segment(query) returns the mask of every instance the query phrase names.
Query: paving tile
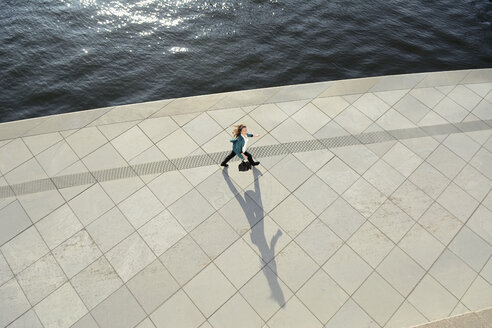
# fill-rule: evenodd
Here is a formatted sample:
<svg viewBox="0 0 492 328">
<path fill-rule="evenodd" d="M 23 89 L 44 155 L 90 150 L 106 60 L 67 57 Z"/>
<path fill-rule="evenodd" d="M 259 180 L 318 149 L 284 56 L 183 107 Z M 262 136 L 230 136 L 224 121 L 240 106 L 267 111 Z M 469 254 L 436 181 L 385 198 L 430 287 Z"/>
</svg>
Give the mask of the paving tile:
<svg viewBox="0 0 492 328">
<path fill-rule="evenodd" d="M 453 181 L 460 187 L 465 191 L 472 196 L 478 201 L 482 201 L 492 187 L 492 182 L 488 179 L 481 173 L 473 167 L 467 164 L 460 173 L 456 177 Z"/>
<path fill-rule="evenodd" d="M 461 300 L 470 310 L 475 311 L 481 310 L 489 307 L 492 303 L 492 285 L 479 276 L 478 276 L 472 284 Z"/>
<path fill-rule="evenodd" d="M 333 120 L 332 120 L 314 134 L 315 137 L 319 139 L 336 137 L 345 136 L 349 135 L 350 133 Z M 285 131 L 289 134 L 291 132 Z"/>
<path fill-rule="evenodd" d="M 449 249 L 458 256 L 476 271 L 479 272 L 485 264 L 492 253 L 492 247 L 472 231 L 466 226 L 464 226 L 449 245 Z"/>
<path fill-rule="evenodd" d="M 333 82 L 317 82 L 319 83 L 304 84 L 288 86 L 280 88 L 275 88 L 277 92 L 275 92 L 273 96 L 264 101 L 273 102 L 280 102 L 296 100 L 303 99 L 308 99 L 317 97 L 321 93 L 327 89 Z"/>
<path fill-rule="evenodd" d="M 110 141 L 111 143 L 123 158 L 128 161 L 152 146 L 154 146 L 152 142 L 142 131 L 138 126 L 135 126 L 130 129 L 119 136 Z"/>
<path fill-rule="evenodd" d="M 234 122 L 236 122 L 244 116 L 247 115 L 245 111 L 238 107 L 233 108 L 223 109 L 218 110 L 208 111 L 207 114 L 215 120 L 222 128 L 227 129 L 231 127 Z"/>
<path fill-rule="evenodd" d="M 32 225 L 31 221 L 18 201 L 14 201 L 0 210 L 0 245 L 2 245 L 10 240 L 20 233 L 25 229 Z"/>
<path fill-rule="evenodd" d="M 144 186 L 143 182 L 139 177 L 135 176 L 130 178 L 104 181 L 100 183 L 102 187 L 110 197 L 116 204 L 122 201 L 135 192 Z"/>
<path fill-rule="evenodd" d="M 430 111 L 417 123 L 421 127 L 431 126 L 436 125 L 449 124 L 449 122 L 443 118 L 438 114 L 432 111 Z M 434 138 L 441 140 L 445 137 L 443 136 L 435 136 Z"/>
<path fill-rule="evenodd" d="M 50 249 L 53 249 L 84 227 L 82 225 L 68 205 L 64 205 L 59 208 L 35 224 L 41 235 Z"/>
<path fill-rule="evenodd" d="M 68 283 L 66 283 L 34 307 L 38 316 L 45 327 L 69 327 L 87 313 L 87 309 L 78 296 L 72 286 Z"/>
<path fill-rule="evenodd" d="M 377 209 L 377 208 L 383 204 L 386 198 L 383 194 L 370 185 L 367 181 L 362 178 L 360 178 L 343 194 L 343 198 L 357 210 L 363 215 L 367 218 L 371 216 Z"/>
<path fill-rule="evenodd" d="M 28 149 L 22 139 L 15 139 L 4 146 L 0 148 L 0 158 L 2 158 L 2 161 L 0 161 L 0 172 L 5 174 L 16 167 L 33 157 L 32 153 Z"/>
<path fill-rule="evenodd" d="M 491 245 L 492 245 L 492 220 L 490 219 L 492 215 L 491 211 L 487 208 L 481 204 L 473 214 L 467 223 L 467 226 Z"/>
<path fill-rule="evenodd" d="M 325 328 L 334 328 L 355 327 L 359 327 L 376 328 L 380 327 L 369 315 L 360 308 L 361 307 L 350 298 L 343 306 L 332 318 L 325 326 Z"/>
<path fill-rule="evenodd" d="M 421 158 L 424 159 L 428 157 L 439 145 L 438 141 L 432 137 L 419 137 L 421 138 L 404 139 L 399 141 Z"/>
<path fill-rule="evenodd" d="M 255 191 L 248 194 L 264 211 L 268 213 L 274 208 L 283 200 L 289 195 L 289 191 L 269 172 L 263 173 L 258 170 L 260 175 L 258 179 L 248 187 L 247 186 L 246 190 L 253 190 Z"/>
<path fill-rule="evenodd" d="M 263 327 L 263 321 L 238 292 L 229 300 L 215 313 L 209 318 L 209 322 L 216 328 L 239 327 L 239 328 L 258 327 Z"/>
<path fill-rule="evenodd" d="M 125 238 L 135 231 L 134 229 L 126 219 L 118 208 L 116 207 L 108 211 L 95 221 L 88 225 L 86 229 L 103 252 L 106 252 Z"/>
<path fill-rule="evenodd" d="M 262 319 L 266 321 L 276 312 L 282 307 L 285 306 L 286 301 L 292 296 L 292 293 L 288 287 L 270 270 L 268 266 L 266 266 L 259 272 L 241 288 L 240 293 L 262 318 Z"/>
<path fill-rule="evenodd" d="M 119 277 L 108 261 L 103 255 L 101 257 L 79 273 L 74 277 L 71 280 L 73 286 L 89 310 L 93 309 L 97 305 L 122 286 L 123 282 Z"/>
<path fill-rule="evenodd" d="M 182 174 L 177 171 L 173 171 L 164 173 L 158 177 L 148 184 L 149 189 L 154 193 L 165 206 L 169 206 L 192 189 L 192 186 L 186 179 Z"/>
<path fill-rule="evenodd" d="M 28 160 L 22 164 L 12 170 L 4 176 L 5 180 L 11 185 L 14 185 L 29 182 L 35 180 L 39 180 L 48 178 L 46 173 L 35 158 L 31 158 L 33 159 Z"/>
<path fill-rule="evenodd" d="M 206 320 L 203 315 L 197 308 L 184 292 L 181 290 L 175 294 L 166 302 L 157 309 L 150 317 L 157 328 L 172 327 L 197 327 Z"/>
<path fill-rule="evenodd" d="M 392 317 L 387 323 L 384 327 L 391 328 L 411 327 L 423 324 L 428 320 L 412 306 L 409 302 L 405 301 Z"/>
<path fill-rule="evenodd" d="M 483 268 L 481 272 L 480 271 L 480 275 L 490 283 L 492 283 L 492 257 Z"/>
<path fill-rule="evenodd" d="M 388 255 L 380 264 L 377 269 L 378 273 L 396 289 L 402 296 L 407 296 L 417 284 L 426 272 L 421 267 L 398 247 L 394 247 Z"/>
<path fill-rule="evenodd" d="M 49 294 L 65 283 L 67 279 L 64 273 L 51 254 L 47 254 L 32 265 L 17 275 L 17 279 L 25 293 L 31 304 L 36 304 Z"/>
<path fill-rule="evenodd" d="M 437 170 L 427 163 L 425 162 L 420 165 L 408 179 L 420 188 L 427 194 L 433 198 L 437 198 L 444 190 L 449 184 L 449 179 L 447 178 Z"/>
<path fill-rule="evenodd" d="M 392 202 L 388 199 L 381 207 L 377 209 L 375 213 L 371 216 L 369 220 L 390 239 L 395 243 L 398 243 L 412 226 L 415 224 L 415 221 Z"/>
<path fill-rule="evenodd" d="M 275 328 L 286 327 L 298 327 L 302 326 L 307 328 L 316 327 L 322 327 L 321 322 L 300 302 L 296 296 L 294 296 L 286 303 L 285 307 L 281 308 L 268 322 L 269 327 Z"/>
<path fill-rule="evenodd" d="M 474 271 L 454 254 L 446 249 L 443 253 L 437 260 L 429 271 L 432 276 L 438 281 L 448 290 L 458 298 L 461 298 L 469 287 L 477 275 L 478 274 Z"/>
<path fill-rule="evenodd" d="M 390 106 L 372 93 L 365 93 L 353 103 L 353 106 L 360 110 L 364 114 L 371 119 L 375 121 L 376 120 L 390 108 Z"/>
<path fill-rule="evenodd" d="M 416 221 L 434 201 L 428 196 L 425 193 L 412 183 L 407 180 L 392 194 L 389 199 L 395 204 L 402 209 Z"/>
<path fill-rule="evenodd" d="M 312 134 L 319 130 L 324 125 L 329 122 L 330 118 L 321 111 L 313 104 L 308 104 L 302 108 L 295 113 L 292 117 L 295 120 L 307 131 Z"/>
<path fill-rule="evenodd" d="M 313 175 L 300 186 L 293 194 L 309 208 L 314 214 L 318 215 L 322 213 L 329 205 L 335 201 L 338 196 L 335 191 L 334 191 L 319 178 L 315 175 Z"/>
<path fill-rule="evenodd" d="M 237 185 L 228 178 L 227 172 L 223 171 L 216 171 L 196 187 L 203 197 L 217 210 L 223 206 L 237 194 Z"/>
<path fill-rule="evenodd" d="M 189 234 L 180 240 L 159 257 L 162 262 L 177 281 L 182 285 L 186 284 L 189 280 L 202 270 L 211 260 L 191 237 Z M 188 260 L 183 261 L 183 257 Z"/>
<path fill-rule="evenodd" d="M 277 127 L 270 131 L 270 133 L 275 139 L 284 143 L 289 142 L 305 140 L 310 140 L 314 137 L 308 132 L 298 123 L 292 118 L 288 118 L 280 124 Z"/>
<path fill-rule="evenodd" d="M 399 112 L 415 124 L 421 120 L 431 109 L 422 102 L 418 100 L 412 95 L 415 89 L 401 98 L 393 107 Z"/>
<path fill-rule="evenodd" d="M 427 162 L 431 164 L 450 179 L 453 179 L 461 170 L 467 163 L 464 161 L 448 149 L 441 145 L 427 158 Z"/>
<path fill-rule="evenodd" d="M 169 207 L 169 211 L 173 214 L 184 228 L 189 232 L 191 231 L 201 223 L 207 219 L 214 211 L 214 209 L 208 202 L 197 190 L 193 189 Z M 191 203 L 194 206 L 190 206 Z"/>
<path fill-rule="evenodd" d="M 58 131 L 53 133 L 43 134 L 39 135 L 24 137 L 22 139 L 34 156 L 48 148 L 57 143 L 63 139 L 62 135 Z"/>
<path fill-rule="evenodd" d="M 488 98 L 487 98 L 483 100 L 473 109 L 472 113 L 478 117 L 483 120 L 490 120 L 492 117 L 490 110 L 492 104 L 492 100 L 490 94 L 489 94 Z"/>
<path fill-rule="evenodd" d="M 296 239 L 297 243 L 320 265 L 323 265 L 338 249 L 344 242 L 321 221 L 317 219 L 302 232 Z"/>
<path fill-rule="evenodd" d="M 384 161 L 379 160 L 370 168 L 364 173 L 363 177 L 385 195 L 388 197 L 398 188 L 405 179 L 405 177 L 399 173 Z"/>
<path fill-rule="evenodd" d="M 358 304 L 382 326 L 384 325 L 395 312 L 400 305 L 405 299 L 383 279 L 380 275 L 375 272 L 374 271 L 356 292 L 353 297 Z"/>
<path fill-rule="evenodd" d="M 413 259 L 425 269 L 428 270 L 444 249 L 444 246 L 428 232 L 416 223 L 399 243 L 400 248 L 413 258 Z"/>
<path fill-rule="evenodd" d="M 151 313 L 160 305 L 176 292 L 179 288 L 178 284 L 174 279 L 166 268 L 162 265 L 160 261 L 156 260 L 139 273 L 128 282 L 127 285 L 130 290 L 147 313 Z"/>
<path fill-rule="evenodd" d="M 88 313 L 74 324 L 74 325 L 71 326 L 71 328 L 99 328 L 96 322 L 93 317 L 90 313 Z"/>
<path fill-rule="evenodd" d="M 89 154 L 95 150 L 108 142 L 108 139 L 102 134 L 98 128 L 94 127 L 90 127 L 86 128 L 82 128 L 65 139 L 67 142 L 80 159 Z"/>
<path fill-rule="evenodd" d="M 321 220 L 344 241 L 348 239 L 366 220 L 361 214 L 347 203 L 344 199 L 340 197 L 329 206 L 319 217 L 320 221 Z"/>
<path fill-rule="evenodd" d="M 274 257 L 278 253 L 287 245 L 289 244 L 292 239 L 268 216 L 267 216 L 252 227 L 248 236 L 243 235 L 243 240 L 248 243 L 253 250 L 258 254 L 265 263 L 270 262 Z"/>
<path fill-rule="evenodd" d="M 463 120 L 469 112 L 464 108 L 456 102 L 450 98 L 445 97 L 440 103 L 433 108 L 434 111 L 444 118 L 450 122 L 459 122 Z"/>
<path fill-rule="evenodd" d="M 483 148 L 478 151 L 470 162 L 471 166 L 472 165 L 482 173 L 490 179 L 492 179 L 492 169 L 490 164 L 492 160 L 492 153 L 491 153 Z"/>
<path fill-rule="evenodd" d="M 215 213 L 206 220 L 190 233 L 192 237 L 196 241 L 212 260 L 218 256 L 227 248 L 239 238 L 239 236 L 226 222 L 218 213 Z"/>
<path fill-rule="evenodd" d="M 437 201 L 457 218 L 462 222 L 466 222 L 474 211 L 478 206 L 478 202 L 470 196 L 455 184 L 451 183 L 446 189 L 439 197 Z"/>
<path fill-rule="evenodd" d="M 466 161 L 469 161 L 478 150 L 479 150 L 480 146 L 479 144 L 465 134 L 451 134 L 444 140 L 443 144 Z"/>
<path fill-rule="evenodd" d="M 350 247 L 357 252 L 359 256 L 360 256 L 373 267 L 375 268 L 391 250 L 395 244 L 382 233 L 372 224 L 367 220 L 351 237 L 347 242 Z"/>
<path fill-rule="evenodd" d="M 158 256 L 162 254 L 183 237 L 186 235 L 186 232 L 176 219 L 171 214 L 169 211 L 165 210 L 141 227 L 138 231 L 142 238 L 149 246 L 152 251 Z"/>
<path fill-rule="evenodd" d="M 309 169 L 300 162 L 296 157 L 292 155 L 288 155 L 271 169 L 269 171 L 286 187 L 292 192 L 302 184 L 312 173 Z"/>
<path fill-rule="evenodd" d="M 159 117 L 157 118 L 149 118 L 139 123 L 138 126 L 155 144 L 179 128 L 175 121 L 170 117 Z"/>
<path fill-rule="evenodd" d="M 415 128 L 415 124 L 414 124 L 404 116 L 394 109 L 391 108 L 383 114 L 376 122 L 381 127 L 386 130 L 404 129 L 411 128 Z"/>
<path fill-rule="evenodd" d="M 268 265 L 270 269 L 286 283 L 290 288 L 294 292 L 298 290 L 314 273 L 318 269 L 318 265 L 294 242 L 292 242 L 277 254 L 275 261 L 271 261 Z"/>
<path fill-rule="evenodd" d="M 403 96 L 409 92 L 409 89 L 405 89 L 401 90 L 396 90 L 384 91 L 374 92 L 373 94 L 375 95 L 389 105 L 392 106 L 400 100 Z"/>
<path fill-rule="evenodd" d="M 184 130 L 178 129 L 157 143 L 157 145 L 161 151 L 165 154 L 167 158 L 173 159 L 187 156 L 194 151 L 199 147 L 193 139 L 188 136 Z"/>
<path fill-rule="evenodd" d="M 14 276 L 7 262 L 1 253 L 0 254 L 0 286 L 2 285 L 14 277 Z"/>
<path fill-rule="evenodd" d="M 84 226 L 88 225 L 104 213 L 106 212 L 114 206 L 114 203 L 104 191 L 99 184 L 94 184 L 94 185 L 68 202 L 68 204 L 72 209 L 79 219 Z M 87 204 L 91 204 L 91 206 L 87 206 Z"/>
<path fill-rule="evenodd" d="M 23 195 L 17 197 L 17 198 L 26 212 L 29 216 L 32 222 L 35 223 L 58 207 L 62 205 L 65 201 L 58 190 L 50 190 L 48 191 Z"/>
<path fill-rule="evenodd" d="M 363 132 L 368 127 L 372 124 L 372 120 L 370 119 L 356 108 L 353 106 L 349 106 L 338 115 L 333 120 L 341 126 L 351 134 L 357 134 Z"/>
<path fill-rule="evenodd" d="M 451 312 L 458 302 L 456 298 L 439 284 L 435 279 L 428 275 L 426 275 L 420 282 L 407 299 L 410 303 L 430 320 L 432 321 L 449 316 Z"/>
<path fill-rule="evenodd" d="M 468 110 L 472 110 L 481 100 L 481 97 L 469 89 L 462 85 L 457 85 L 447 96 Z"/>
<path fill-rule="evenodd" d="M 217 266 L 231 282 L 236 288 L 240 288 L 259 271 L 260 271 L 265 264 L 243 239 L 239 239 L 229 247 L 219 256 L 213 261 Z"/>
<path fill-rule="evenodd" d="M 355 145 L 351 146 L 336 148 L 331 150 L 343 161 L 347 164 L 358 173 L 362 174 L 374 164 L 378 160 L 378 156 L 371 151 L 364 145 Z"/>
<path fill-rule="evenodd" d="M 294 153 L 293 155 L 298 159 L 313 172 L 317 171 L 335 156 L 333 153 L 326 149 L 322 149 L 320 150 L 305 152 Z"/>
<path fill-rule="evenodd" d="M 17 274 L 49 252 L 48 248 L 37 231 L 34 227 L 30 227 L 2 246 L 1 250 L 10 267 L 14 274 Z"/>
<path fill-rule="evenodd" d="M 15 279 L 12 279 L 0 287 L 0 324 L 3 328 L 13 321 L 25 312 L 31 307 L 21 288 Z"/>
<path fill-rule="evenodd" d="M 285 231 L 293 238 L 296 236 L 314 220 L 315 215 L 294 196 L 290 195 L 271 212 L 270 215 L 282 228 Z"/>
<path fill-rule="evenodd" d="M 218 166 L 216 165 L 210 165 L 208 166 L 204 166 L 200 167 L 181 170 L 180 171 L 187 179 L 193 186 L 196 186 L 202 182 L 211 175 L 218 170 Z"/>
<path fill-rule="evenodd" d="M 341 194 L 348 188 L 359 178 L 359 174 L 352 169 L 346 164 L 337 157 L 334 157 L 316 173 L 325 183 L 338 193 Z"/>
<path fill-rule="evenodd" d="M 131 224 L 137 229 L 164 210 L 164 206 L 162 204 L 150 190 L 149 188 L 145 186 L 120 203 L 118 207 L 122 212 Z"/>
<path fill-rule="evenodd" d="M 26 312 L 20 317 L 7 327 L 12 328 L 43 328 L 43 326 L 39 320 L 39 319 L 35 313 L 35 311 L 31 309 L 27 312 Z M 77 328 L 77 327 L 72 326 L 72 327 Z"/>
<path fill-rule="evenodd" d="M 145 318 L 145 313 L 126 286 L 123 286 L 96 307 L 91 312 L 97 322 L 101 328 L 117 327 L 128 328 L 133 327 L 143 319 Z"/>
<path fill-rule="evenodd" d="M 348 246 L 344 245 L 324 264 L 323 268 L 350 296 L 356 290 L 369 275 L 372 271 L 372 268 L 365 262 L 351 249 Z"/>
<path fill-rule="evenodd" d="M 70 279 L 91 263 L 102 255 L 96 244 L 85 230 L 82 230 L 61 244 L 53 250 L 53 254 L 69 279 Z"/>
<path fill-rule="evenodd" d="M 49 176 L 53 176 L 61 171 L 75 162 L 80 158 L 76 155 L 66 141 L 61 141 L 42 152 L 36 156 L 37 160 Z"/>
<path fill-rule="evenodd" d="M 437 89 L 430 87 L 432 88 L 417 88 L 410 90 L 410 94 L 428 107 L 431 108 L 435 107 L 445 96 L 444 94 Z"/>
<path fill-rule="evenodd" d="M 294 114 L 309 103 L 310 103 L 309 99 L 305 99 L 303 100 L 289 101 L 285 102 L 275 103 L 275 105 L 276 105 L 284 111 L 284 113 L 288 115 L 288 116 L 292 116 Z"/>
<path fill-rule="evenodd" d="M 197 144 L 202 145 L 221 132 L 223 128 L 213 119 L 205 112 L 204 112 L 183 126 L 183 129 Z M 206 129 L 202 128 L 206 126 Z"/>
<path fill-rule="evenodd" d="M 238 194 L 219 210 L 219 212 L 222 216 L 241 237 L 247 232 L 259 221 L 263 219 L 265 215 L 264 210 L 249 196 L 255 191 L 239 192 Z"/>
<path fill-rule="evenodd" d="M 208 317 L 212 314 L 234 294 L 236 290 L 233 286 L 217 268 L 214 264 L 210 264 L 189 282 L 184 286 L 184 290 L 190 297 L 201 311 Z"/>
<path fill-rule="evenodd" d="M 274 104 L 265 104 L 258 107 L 249 114 L 252 118 L 258 122 L 265 130 L 270 131 L 272 130 L 282 122 L 288 117 L 279 107 Z"/>
<path fill-rule="evenodd" d="M 105 137 L 109 140 L 111 140 L 115 138 L 131 128 L 141 122 L 141 120 L 132 120 L 134 121 L 123 122 L 110 124 L 98 125 L 97 127 Z"/>
<path fill-rule="evenodd" d="M 449 243 L 454 237 L 462 226 L 462 222 L 457 219 L 437 203 L 434 203 L 423 215 L 419 220 L 420 225 L 424 228 L 445 245 L 449 244 Z"/>
<path fill-rule="evenodd" d="M 336 117 L 338 114 L 350 105 L 346 100 L 339 96 L 334 96 L 332 97 L 322 97 L 314 99 L 312 102 L 315 105 L 320 109 L 327 115 L 332 118 Z"/>
<path fill-rule="evenodd" d="M 406 177 L 407 177 L 422 163 L 422 159 L 402 144 L 398 142 L 383 156 L 383 160 L 397 170 L 401 174 Z"/>
<path fill-rule="evenodd" d="M 311 278 L 297 293 L 297 296 L 320 321 L 324 324 L 342 307 L 349 297 L 323 270 L 318 270 Z"/>
</svg>

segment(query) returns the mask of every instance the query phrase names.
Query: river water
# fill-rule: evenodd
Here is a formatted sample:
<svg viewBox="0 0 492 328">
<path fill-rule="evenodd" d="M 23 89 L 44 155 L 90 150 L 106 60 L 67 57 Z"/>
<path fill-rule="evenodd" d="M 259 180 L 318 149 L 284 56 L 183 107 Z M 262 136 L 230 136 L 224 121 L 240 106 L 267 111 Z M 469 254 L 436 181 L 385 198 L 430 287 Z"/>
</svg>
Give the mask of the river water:
<svg viewBox="0 0 492 328">
<path fill-rule="evenodd" d="M 318 0 L 194 0 L 149 0 L 131 1 L 109 0 L 0 0 L 0 122 L 107 106 L 212 93 L 349 78 L 416 72 L 492 67 L 492 1 L 368 0 L 364 1 Z"/>
</svg>

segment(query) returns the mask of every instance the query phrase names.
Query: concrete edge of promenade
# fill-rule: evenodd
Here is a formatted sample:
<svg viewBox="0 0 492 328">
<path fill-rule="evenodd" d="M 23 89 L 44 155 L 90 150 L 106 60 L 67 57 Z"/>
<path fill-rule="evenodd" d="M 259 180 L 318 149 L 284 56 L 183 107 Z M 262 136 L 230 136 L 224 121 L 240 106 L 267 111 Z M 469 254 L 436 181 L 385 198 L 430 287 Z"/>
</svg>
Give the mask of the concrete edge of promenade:
<svg viewBox="0 0 492 328">
<path fill-rule="evenodd" d="M 167 116 L 192 114 L 207 111 L 231 108 L 255 106 L 265 104 L 301 100 L 306 100 L 321 97 L 343 96 L 361 94 L 369 92 L 388 91 L 406 89 L 453 86 L 463 84 L 492 83 L 492 68 L 431 72 L 381 76 L 292 85 L 204 95 L 179 98 L 93 109 L 9 122 L 0 124 L 0 141 L 15 138 L 83 128 L 87 127 Z"/>
</svg>

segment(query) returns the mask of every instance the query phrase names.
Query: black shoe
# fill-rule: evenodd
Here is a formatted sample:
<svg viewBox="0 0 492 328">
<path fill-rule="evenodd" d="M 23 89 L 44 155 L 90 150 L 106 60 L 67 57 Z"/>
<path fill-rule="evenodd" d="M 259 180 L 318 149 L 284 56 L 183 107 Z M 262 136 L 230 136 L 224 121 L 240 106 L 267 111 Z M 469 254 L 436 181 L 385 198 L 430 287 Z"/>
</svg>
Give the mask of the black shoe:
<svg viewBox="0 0 492 328">
<path fill-rule="evenodd" d="M 254 166 L 256 166 L 260 164 L 260 162 L 255 162 L 251 165 Z"/>
<path fill-rule="evenodd" d="M 224 167 L 228 167 L 228 164 L 223 162 L 220 164 L 220 165 Z"/>
</svg>

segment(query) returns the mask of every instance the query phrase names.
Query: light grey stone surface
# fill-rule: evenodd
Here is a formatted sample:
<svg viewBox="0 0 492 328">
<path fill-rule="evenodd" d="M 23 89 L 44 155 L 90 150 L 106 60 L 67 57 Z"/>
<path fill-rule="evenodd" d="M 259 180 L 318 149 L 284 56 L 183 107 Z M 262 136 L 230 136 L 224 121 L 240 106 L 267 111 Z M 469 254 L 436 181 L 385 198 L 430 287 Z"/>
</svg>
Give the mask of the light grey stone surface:
<svg viewBox="0 0 492 328">
<path fill-rule="evenodd" d="M 492 70 L 484 69 L 389 76 L 253 90 L 137 104 L 0 124 L 0 327 L 171 327 L 400 327 L 408 327 L 492 306 L 492 170 Z M 218 165 L 230 150 L 232 124 L 245 123 L 250 133 L 262 135 L 249 140 L 248 149 L 261 164 L 249 172 L 238 172 L 235 158 L 226 170 Z"/>
</svg>

